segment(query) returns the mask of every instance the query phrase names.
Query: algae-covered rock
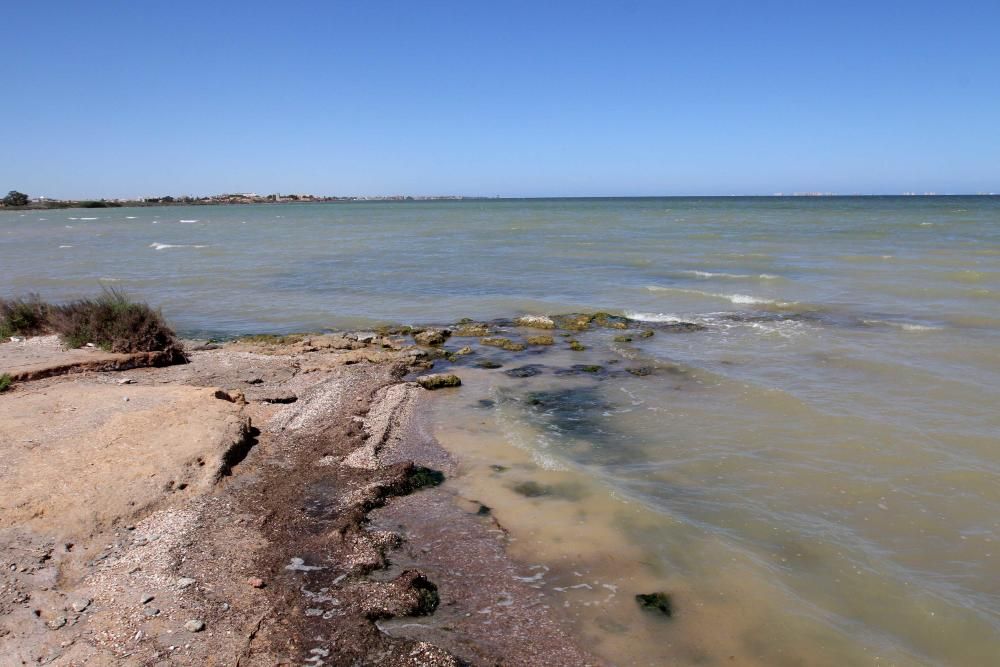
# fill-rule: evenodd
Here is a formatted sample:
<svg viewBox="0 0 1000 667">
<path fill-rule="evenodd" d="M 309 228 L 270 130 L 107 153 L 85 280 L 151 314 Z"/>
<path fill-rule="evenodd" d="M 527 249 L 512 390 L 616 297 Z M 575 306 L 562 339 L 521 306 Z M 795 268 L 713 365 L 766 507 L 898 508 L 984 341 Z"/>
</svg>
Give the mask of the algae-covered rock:
<svg viewBox="0 0 1000 667">
<path fill-rule="evenodd" d="M 655 369 L 650 366 L 642 366 L 638 367 L 632 367 L 625 369 L 631 374 L 640 377 L 651 375 Z"/>
<path fill-rule="evenodd" d="M 673 617 L 673 606 L 671 598 L 669 594 L 662 592 L 655 592 L 647 594 L 637 594 L 635 597 L 636 601 L 643 610 L 669 617 Z"/>
<path fill-rule="evenodd" d="M 476 363 L 476 366 L 481 368 L 488 369 L 494 369 L 501 368 L 502 364 L 493 360 L 489 359 L 483 359 Z"/>
<path fill-rule="evenodd" d="M 450 330 L 446 329 L 426 329 L 414 335 L 414 340 L 418 345 L 435 346 L 442 345 L 451 334 Z"/>
<path fill-rule="evenodd" d="M 383 336 L 406 335 L 413 333 L 413 327 L 404 325 L 403 326 L 395 325 L 385 325 L 376 328 L 375 331 Z"/>
<path fill-rule="evenodd" d="M 573 368 L 586 373 L 598 373 L 604 370 L 602 366 L 598 365 L 578 365 Z"/>
<path fill-rule="evenodd" d="M 538 335 L 534 336 L 528 336 L 525 340 L 528 345 L 539 346 L 546 346 L 553 345 L 554 341 L 553 337 L 549 335 Z"/>
<path fill-rule="evenodd" d="M 592 316 L 588 314 L 569 314 L 557 316 L 552 319 L 558 328 L 569 330 L 578 331 L 589 329 L 592 320 Z"/>
<path fill-rule="evenodd" d="M 633 338 L 628 335 L 617 335 L 612 339 L 616 342 L 625 343 L 632 342 Z"/>
<path fill-rule="evenodd" d="M 651 329 L 645 329 L 641 331 L 640 331 L 638 335 L 641 338 L 648 338 L 653 336 L 655 332 Z"/>
<path fill-rule="evenodd" d="M 457 351 L 453 354 L 463 356 L 468 355 L 473 353 L 472 347 L 468 346 L 464 346 Z"/>
<path fill-rule="evenodd" d="M 480 339 L 480 343 L 484 345 L 496 347 L 509 351 L 522 351 L 526 349 L 526 346 L 522 343 L 518 343 L 508 338 L 500 337 L 489 337 Z"/>
<path fill-rule="evenodd" d="M 454 329 L 452 335 L 459 337 L 480 337 L 489 335 L 489 327 L 486 323 L 470 321 L 460 321 Z"/>
<path fill-rule="evenodd" d="M 556 328 L 556 324 L 551 317 L 540 315 L 526 315 L 515 319 L 515 325 L 523 327 L 541 329 L 552 329 Z"/>
<path fill-rule="evenodd" d="M 578 341 L 574 340 L 569 340 L 569 349 L 576 351 L 582 351 L 587 348 Z"/>
<path fill-rule="evenodd" d="M 449 387 L 456 387 L 461 385 L 461 379 L 457 376 L 453 374 L 433 374 L 417 377 L 416 382 L 422 387 L 429 390 L 434 390 Z"/>
<path fill-rule="evenodd" d="M 600 312 L 593 315 L 591 321 L 598 326 L 606 328 L 623 329 L 627 329 L 631 321 L 627 317 L 612 315 L 604 312 Z"/>
</svg>

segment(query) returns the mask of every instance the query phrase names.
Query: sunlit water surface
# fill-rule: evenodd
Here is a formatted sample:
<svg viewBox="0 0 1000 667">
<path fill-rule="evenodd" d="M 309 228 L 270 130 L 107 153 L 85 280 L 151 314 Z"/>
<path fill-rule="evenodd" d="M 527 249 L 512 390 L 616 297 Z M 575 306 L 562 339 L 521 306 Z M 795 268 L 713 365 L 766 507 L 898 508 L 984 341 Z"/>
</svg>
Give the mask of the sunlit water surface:
<svg viewBox="0 0 1000 667">
<path fill-rule="evenodd" d="M 656 335 L 616 343 L 620 331 L 599 329 L 575 335 L 588 349 L 574 353 L 557 334 L 557 345 L 515 355 L 478 347 L 470 359 L 493 356 L 505 366 L 496 370 L 461 367 L 465 388 L 436 396 L 439 439 L 462 455 L 464 473 L 451 484 L 487 506 L 510 533 L 526 579 L 569 617 L 591 646 L 619 664 L 890 665 L 987 665 L 1000 657 L 1000 410 L 1000 198 L 938 198 L 536 200 L 72 210 L 0 213 L 0 297 L 35 292 L 52 301 L 93 294 L 102 284 L 121 287 L 159 306 L 182 333 L 199 336 L 366 327 L 380 322 L 445 323 L 464 317 L 487 319 L 522 314 L 606 310 L 649 322 Z M 669 591 L 675 615 L 669 620 L 638 610 L 635 593 Z M 703 331 L 674 334 L 655 326 L 679 320 L 701 323 Z M 504 371 L 532 362 L 541 366 L 534 377 L 512 378 Z M 653 371 L 641 377 L 624 371 L 642 366 Z"/>
</svg>

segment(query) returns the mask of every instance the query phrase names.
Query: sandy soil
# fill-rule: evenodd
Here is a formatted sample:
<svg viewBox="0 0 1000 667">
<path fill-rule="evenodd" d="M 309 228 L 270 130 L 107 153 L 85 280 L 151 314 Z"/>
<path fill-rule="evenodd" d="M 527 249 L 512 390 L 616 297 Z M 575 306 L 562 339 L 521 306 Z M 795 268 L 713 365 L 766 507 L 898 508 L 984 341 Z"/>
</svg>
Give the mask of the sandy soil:
<svg viewBox="0 0 1000 667">
<path fill-rule="evenodd" d="M 78 665 L 576 665 L 601 664 L 572 642 L 556 612 L 517 577 L 517 566 L 506 557 L 504 528 L 456 495 L 445 480 L 456 465 L 433 439 L 420 409 L 427 391 L 406 379 L 429 368 L 427 351 L 381 337 L 320 336 L 287 345 L 236 344 L 193 348 L 190 364 L 105 373 L 74 365 L 53 348 L 31 363 L 68 363 L 76 373 L 17 383 L 0 397 L 0 664 Z M 446 617 L 448 623 L 422 624 L 420 616 Z"/>
</svg>

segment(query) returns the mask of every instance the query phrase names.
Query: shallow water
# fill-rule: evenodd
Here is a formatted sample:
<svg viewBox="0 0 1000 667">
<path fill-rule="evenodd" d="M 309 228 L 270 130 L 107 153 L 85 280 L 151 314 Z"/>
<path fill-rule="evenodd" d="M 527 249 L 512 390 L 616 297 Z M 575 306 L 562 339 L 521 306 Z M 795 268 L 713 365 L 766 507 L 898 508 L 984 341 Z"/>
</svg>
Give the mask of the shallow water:
<svg viewBox="0 0 1000 667">
<path fill-rule="evenodd" d="M 377 322 L 427 323 L 534 313 L 610 310 L 650 322 L 693 321 L 706 329 L 615 343 L 617 331 L 600 329 L 577 335 L 588 350 L 571 353 L 562 341 L 539 354 L 476 350 L 506 364 L 499 370 L 461 368 L 464 389 L 439 396 L 441 441 L 462 453 L 466 472 L 453 484 L 490 507 L 514 537 L 513 550 L 526 564 L 525 575 L 562 605 L 591 644 L 620 664 L 732 664 L 893 664 L 984 665 L 1000 654 L 1000 567 L 996 554 L 1000 498 L 1000 198 L 928 198 L 547 200 L 117 209 L 0 213 L 0 295 L 35 291 L 52 300 L 91 294 L 104 281 L 155 302 L 184 333 L 205 335 L 368 326 Z M 639 612 L 633 595 L 654 590 L 670 591 L 677 612 L 668 620 Z M 542 365 L 534 377 L 511 378 L 503 371 L 529 362 Z M 601 372 L 556 373 L 583 364 L 602 365 Z M 544 493 L 526 496 L 513 489 L 527 481 Z M 641 378 L 618 370 L 640 365 L 654 370 Z"/>
</svg>

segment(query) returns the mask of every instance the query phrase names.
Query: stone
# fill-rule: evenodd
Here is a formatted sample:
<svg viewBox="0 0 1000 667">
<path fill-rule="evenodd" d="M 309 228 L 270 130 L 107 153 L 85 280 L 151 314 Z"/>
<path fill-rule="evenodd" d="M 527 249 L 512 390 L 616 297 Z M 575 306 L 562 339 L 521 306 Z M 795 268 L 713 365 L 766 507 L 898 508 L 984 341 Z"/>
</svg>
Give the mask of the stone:
<svg viewBox="0 0 1000 667">
<path fill-rule="evenodd" d="M 155 596 L 152 594 L 145 594 L 140 597 L 140 604 L 144 605 L 154 600 Z"/>
<path fill-rule="evenodd" d="M 51 630 L 57 630 L 61 628 L 67 624 L 67 619 L 63 616 L 59 616 L 50 620 L 46 623 L 47 627 Z"/>
<path fill-rule="evenodd" d="M 643 610 L 659 614 L 668 617 L 673 617 L 673 606 L 671 598 L 669 594 L 662 592 L 656 592 L 647 594 L 637 594 L 635 597 L 636 601 Z"/>
<path fill-rule="evenodd" d="M 529 336 L 525 338 L 527 345 L 542 346 L 554 345 L 554 340 L 552 336 L 548 335 L 538 335 L 534 336 Z"/>
<path fill-rule="evenodd" d="M 184 627 L 187 631 L 194 633 L 200 632 L 204 630 L 205 626 L 205 622 L 199 619 L 192 619 L 185 622 Z"/>
<path fill-rule="evenodd" d="M 503 373 L 511 377 L 520 378 L 532 377 L 542 373 L 541 367 L 536 364 L 532 364 L 523 366 L 506 370 Z"/>
<path fill-rule="evenodd" d="M 594 314 L 591 321 L 595 324 L 604 328 L 625 329 L 629 327 L 631 321 L 627 317 L 612 315 L 607 313 L 599 312 Z"/>
<path fill-rule="evenodd" d="M 641 331 L 638 334 L 640 338 L 648 338 L 653 336 L 655 332 L 651 329 L 645 329 Z"/>
<path fill-rule="evenodd" d="M 181 590 L 183 590 L 189 587 L 195 583 L 195 579 L 188 577 L 181 577 L 176 582 L 176 587 Z"/>
<path fill-rule="evenodd" d="M 478 367 L 486 369 L 494 369 L 501 368 L 502 364 L 493 360 L 489 359 L 483 359 L 476 364 Z"/>
<path fill-rule="evenodd" d="M 455 352 L 456 355 L 468 355 L 473 353 L 472 347 L 468 346 L 464 346 Z"/>
<path fill-rule="evenodd" d="M 287 404 L 296 402 L 298 398 L 296 394 L 286 391 L 276 391 L 269 394 L 262 396 L 260 400 L 263 402 L 277 404 Z"/>
<path fill-rule="evenodd" d="M 457 376 L 453 374 L 432 374 L 416 378 L 416 382 L 425 389 L 432 390 L 449 387 L 457 387 L 461 385 L 461 379 Z"/>
<path fill-rule="evenodd" d="M 487 324 L 480 322 L 470 322 L 461 322 L 454 330 L 453 335 L 460 337 L 480 337 L 489 335 L 489 328 Z"/>
<path fill-rule="evenodd" d="M 638 377 L 642 377 L 650 375 L 654 372 L 654 368 L 647 366 L 641 366 L 639 367 L 635 367 L 627 368 L 626 371 L 633 375 Z"/>
<path fill-rule="evenodd" d="M 439 330 L 437 329 L 427 329 L 414 335 L 414 340 L 417 344 L 427 346 L 435 346 L 442 345 L 452 332 L 446 329 Z"/>
<path fill-rule="evenodd" d="M 480 339 L 480 343 L 484 345 L 496 347 L 509 351 L 522 351 L 526 349 L 526 346 L 522 343 L 515 342 L 508 338 L 502 337 L 488 337 Z"/>
<path fill-rule="evenodd" d="M 160 611 L 158 608 L 148 606 L 143 608 L 143 612 L 146 616 L 151 617 L 159 615 Z"/>
<path fill-rule="evenodd" d="M 552 329 L 556 328 L 556 324 L 549 316 L 530 315 L 526 315 L 516 319 L 515 324 L 522 327 L 542 329 Z"/>
<path fill-rule="evenodd" d="M 617 335 L 613 337 L 614 342 L 618 342 L 625 343 L 632 342 L 633 338 L 627 335 Z"/>
<path fill-rule="evenodd" d="M 119 380 L 117 384 L 122 385 L 134 384 L 133 383 L 134 381 L 130 378 L 124 378 Z"/>
<path fill-rule="evenodd" d="M 265 582 L 261 578 L 257 577 L 252 577 L 248 579 L 248 584 L 254 588 L 260 589 L 265 586 Z"/>
<path fill-rule="evenodd" d="M 88 598 L 81 598 L 79 599 L 75 600 L 71 603 L 71 607 L 76 613 L 81 613 L 87 609 L 91 605 L 92 600 Z"/>
<path fill-rule="evenodd" d="M 575 351 L 583 351 L 587 348 L 579 342 L 575 340 L 569 340 L 569 349 Z"/>
</svg>

